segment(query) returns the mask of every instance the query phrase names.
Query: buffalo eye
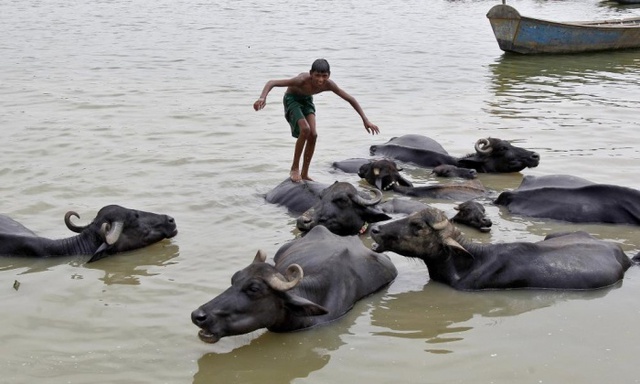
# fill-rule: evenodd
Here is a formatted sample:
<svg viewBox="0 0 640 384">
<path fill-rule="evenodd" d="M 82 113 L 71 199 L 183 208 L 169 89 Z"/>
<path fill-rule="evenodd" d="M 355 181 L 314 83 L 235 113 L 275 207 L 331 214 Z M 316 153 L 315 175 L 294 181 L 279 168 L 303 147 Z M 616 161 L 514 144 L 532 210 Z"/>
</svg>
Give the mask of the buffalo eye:
<svg viewBox="0 0 640 384">
<path fill-rule="evenodd" d="M 424 226 L 421 222 L 411 222 L 409 228 L 412 235 L 418 235 Z"/>
<path fill-rule="evenodd" d="M 341 196 L 336 198 L 331 201 L 337 206 L 340 208 L 344 208 L 348 207 L 348 202 L 349 200 L 345 197 Z"/>
<path fill-rule="evenodd" d="M 507 147 L 502 145 L 503 146 L 499 146 L 494 149 L 495 152 L 502 153 L 507 152 L 508 148 Z"/>
<path fill-rule="evenodd" d="M 253 297 L 259 296 L 263 289 L 262 285 L 257 282 L 250 282 L 243 290 L 248 296 Z"/>
</svg>

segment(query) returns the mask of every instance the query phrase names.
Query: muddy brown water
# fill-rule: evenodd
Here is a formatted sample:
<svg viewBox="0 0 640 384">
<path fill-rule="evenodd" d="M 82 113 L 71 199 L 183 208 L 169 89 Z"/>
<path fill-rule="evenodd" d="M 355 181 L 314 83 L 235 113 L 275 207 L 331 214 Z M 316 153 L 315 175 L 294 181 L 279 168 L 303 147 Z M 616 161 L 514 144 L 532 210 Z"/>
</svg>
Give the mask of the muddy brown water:
<svg viewBox="0 0 640 384">
<path fill-rule="evenodd" d="M 210 345 L 200 342 L 189 312 L 227 288 L 232 274 L 249 263 L 260 247 L 272 256 L 280 246 L 295 236 L 294 219 L 282 209 L 265 203 L 261 196 L 287 177 L 294 142 L 282 114 L 282 89 L 273 89 L 262 112 L 253 112 L 252 105 L 267 79 L 289 77 L 307 70 L 314 59 L 325 56 L 332 66 L 332 80 L 358 99 L 371 120 L 382 128 L 379 137 L 368 136 L 352 107 L 332 93 L 316 96 L 319 139 L 311 173 L 320 182 L 343 180 L 365 187 L 357 177 L 330 170 L 332 161 L 368 156 L 368 147 L 405 133 L 420 133 L 437 139 L 452 155 L 469 153 L 478 138 L 494 135 L 541 153 L 541 166 L 513 175 L 481 175 L 482 182 L 495 192 L 516 187 L 523 175 L 571 174 L 595 181 L 639 188 L 640 51 L 569 56 L 525 57 L 506 55 L 499 50 L 484 14 L 498 1 L 325 1 L 300 3 L 287 1 L 18 1 L 1 1 L 0 120 L 3 148 L 0 169 L 1 211 L 43 236 L 57 238 L 70 235 L 62 221 L 65 211 L 76 210 L 85 223 L 104 205 L 113 204 L 174 215 L 180 232 L 177 237 L 142 250 L 87 264 L 85 256 L 39 260 L 0 257 L 0 372 L 5 383 L 252 383 L 321 383 L 332 382 L 407 383 L 566 383 L 638 382 L 635 359 L 640 337 L 640 267 L 632 267 L 621 284 L 593 292 L 458 292 L 429 280 L 424 264 L 390 253 L 400 276 L 386 289 L 359 302 L 344 318 L 314 330 L 284 334 L 258 331 Z M 619 243 L 631 255 L 640 252 L 640 229 L 631 226 L 577 225 L 512 216 L 495 206 L 485 204 L 495 227 L 486 235 L 464 229 L 466 235 L 483 242 L 537 241 L 551 231 L 580 229 Z M 640 15 L 640 9 L 597 0 L 558 2 L 523 0 L 515 4 L 522 14 L 558 20 L 586 20 Z M 415 184 L 433 181 L 426 171 L 408 166 L 404 167 Z M 439 201 L 433 204 L 453 215 L 455 202 Z"/>
</svg>

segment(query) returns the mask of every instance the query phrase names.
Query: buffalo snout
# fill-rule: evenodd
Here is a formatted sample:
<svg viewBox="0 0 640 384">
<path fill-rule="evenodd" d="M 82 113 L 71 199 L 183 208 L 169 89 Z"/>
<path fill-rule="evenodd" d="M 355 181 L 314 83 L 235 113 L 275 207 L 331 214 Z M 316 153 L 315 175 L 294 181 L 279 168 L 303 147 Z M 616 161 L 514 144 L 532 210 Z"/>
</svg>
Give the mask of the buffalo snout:
<svg viewBox="0 0 640 384">
<path fill-rule="evenodd" d="M 191 319 L 194 324 L 199 327 L 201 327 L 206 323 L 207 317 L 207 313 L 203 310 L 200 308 L 198 308 L 191 313 Z"/>
</svg>

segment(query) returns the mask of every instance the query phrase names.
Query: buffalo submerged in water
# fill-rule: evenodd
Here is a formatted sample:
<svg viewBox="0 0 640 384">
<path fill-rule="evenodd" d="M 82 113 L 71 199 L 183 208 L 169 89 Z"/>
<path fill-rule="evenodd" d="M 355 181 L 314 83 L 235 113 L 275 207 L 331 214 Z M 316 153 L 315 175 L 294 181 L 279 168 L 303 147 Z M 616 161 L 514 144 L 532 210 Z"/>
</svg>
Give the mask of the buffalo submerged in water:
<svg viewBox="0 0 640 384">
<path fill-rule="evenodd" d="M 287 207 L 290 213 L 299 214 L 296 224 L 299 230 L 306 232 L 318 225 L 323 225 L 334 233 L 347 236 L 358 234 L 371 223 L 386 220 L 391 218 L 377 207 L 382 198 L 382 192 L 375 190 L 370 191 L 375 195 L 370 197 L 366 192 L 357 190 L 354 186 L 346 182 L 336 182 L 330 185 L 307 181 L 301 182 L 293 182 L 288 179 L 281 183 L 264 196 L 267 202 Z"/>
<path fill-rule="evenodd" d="M 538 289 L 579 290 L 603 288 L 619 282 L 633 262 L 623 251 L 619 245 L 612 242 L 599 240 L 584 232 L 553 233 L 540 242 L 519 242 L 492 244 L 480 244 L 465 239 L 457 228 L 451 224 L 442 211 L 429 207 L 405 218 L 372 227 L 371 235 L 375 242 L 372 248 L 378 252 L 391 251 L 407 257 L 418 258 L 425 262 L 431 279 L 461 290 L 508 289 L 523 288 Z M 635 262 L 640 255 L 635 255 Z"/>
<path fill-rule="evenodd" d="M 518 172 L 526 168 L 537 167 L 541 158 L 538 153 L 512 145 L 509 141 L 496 138 L 484 138 L 477 140 L 474 146 L 475 153 L 460 157 L 451 156 L 439 143 L 429 137 L 413 134 L 391 138 L 387 143 L 370 146 L 370 155 L 389 157 L 403 162 L 415 164 L 422 167 L 435 167 L 445 164 L 453 165 L 458 167 L 472 169 L 482 173 L 505 173 Z"/>
<path fill-rule="evenodd" d="M 308 328 L 326 323 L 339 318 L 349 311 L 358 300 L 379 290 L 391 283 L 397 275 L 397 269 L 386 255 L 374 252 L 367 248 L 357 236 L 337 236 L 322 226 L 316 226 L 305 236 L 287 243 L 278 250 L 274 258 L 274 264 L 266 263 L 266 253 L 259 251 L 251 264 L 233 275 L 230 288 L 192 312 L 191 321 L 200 328 L 199 336 L 202 341 L 213 343 L 223 337 L 248 333 L 263 328 L 276 332 L 285 332 Z"/>
<path fill-rule="evenodd" d="M 478 176 L 475 170 L 466 170 L 474 172 L 463 172 L 463 170 L 454 166 L 446 166 L 448 171 L 444 170 L 444 166 L 440 166 L 433 169 L 439 169 L 438 173 L 451 175 L 464 174 L 466 180 L 459 182 L 438 183 L 429 185 L 419 186 L 415 186 L 400 174 L 401 168 L 398 167 L 394 161 L 387 159 L 381 159 L 368 162 L 364 164 L 359 168 L 358 175 L 372 185 L 382 191 L 392 191 L 406 196 L 450 200 L 467 200 L 486 195 L 488 192 L 481 182 L 473 179 Z M 471 175 L 477 175 L 472 178 Z"/>
<path fill-rule="evenodd" d="M 6 216 L 0 214 L 0 255 L 9 256 L 42 257 L 81 255 L 91 255 L 89 263 L 113 254 L 135 250 L 175 236 L 177 232 L 176 224 L 173 218 L 166 215 L 125 208 L 117 205 L 110 205 L 102 208 L 90 224 L 83 226 L 74 225 L 71 221 L 72 216 L 80 217 L 76 212 L 70 211 L 65 215 L 64 220 L 67 227 L 79 235 L 62 239 L 50 239 L 39 236 L 21 224 Z"/>
<path fill-rule="evenodd" d="M 577 223 L 603 223 L 640 225 L 640 191 L 634 189 L 621 186 L 606 184 L 598 184 L 582 178 L 568 175 L 528 176 L 524 177 L 519 187 L 512 191 L 502 192 L 495 201 L 495 205 L 504 206 L 513 214 L 541 218 L 545 218 Z"/>
<path fill-rule="evenodd" d="M 322 192 L 320 200 L 298 218 L 296 224 L 298 229 L 305 232 L 319 225 L 324 226 L 332 232 L 336 234 L 345 236 L 354 235 L 365 232 L 370 223 L 392 219 L 378 207 L 383 195 L 379 190 L 372 190 L 375 196 L 371 198 L 364 198 L 354 186 L 346 182 L 336 182 Z"/>
</svg>

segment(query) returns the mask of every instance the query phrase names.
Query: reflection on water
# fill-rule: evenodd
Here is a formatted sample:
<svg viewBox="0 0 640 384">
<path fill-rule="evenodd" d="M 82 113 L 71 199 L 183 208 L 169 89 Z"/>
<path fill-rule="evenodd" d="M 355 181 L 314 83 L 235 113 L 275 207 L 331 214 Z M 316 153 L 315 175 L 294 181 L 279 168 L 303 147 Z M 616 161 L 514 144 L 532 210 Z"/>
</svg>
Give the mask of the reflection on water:
<svg viewBox="0 0 640 384">
<path fill-rule="evenodd" d="M 559 113 L 554 109 L 561 109 L 560 104 L 576 107 L 585 105 L 600 106 L 609 109 L 619 109 L 622 116 L 631 108 L 640 107 L 640 101 L 621 89 L 621 84 L 626 84 L 629 77 L 640 74 L 640 50 L 603 53 L 596 53 L 573 55 L 525 55 L 503 54 L 493 63 L 489 65 L 491 77 L 490 88 L 496 98 L 487 100 L 491 113 L 503 117 L 560 118 L 565 117 L 575 111 L 568 109 Z M 533 107 L 532 103 L 539 103 L 547 112 L 542 114 Z"/>
<path fill-rule="evenodd" d="M 84 268 L 104 271 L 104 277 L 98 279 L 107 285 L 120 284 L 136 285 L 140 284 L 140 278 L 157 275 L 159 273 L 148 273 L 148 267 L 164 267 L 176 263 L 169 261 L 179 256 L 179 246 L 164 241 L 148 247 L 142 250 L 120 254 L 110 256 L 97 262 L 84 264 Z"/>
<path fill-rule="evenodd" d="M 520 55 L 505 53 L 496 59 L 495 63 L 489 65 L 492 75 L 492 87 L 496 95 L 507 94 L 527 84 L 557 84 L 558 79 L 564 82 L 582 82 L 586 83 L 595 82 L 599 83 L 618 79 L 618 74 L 635 74 L 640 73 L 640 51 L 635 49 L 630 51 L 610 52 L 605 54 L 599 53 L 592 53 L 568 55 Z"/>
<path fill-rule="evenodd" d="M 24 268 L 20 275 L 47 271 L 51 268 L 61 264 L 68 264 L 74 267 L 95 270 L 100 270 L 104 272 L 104 277 L 100 278 L 106 285 L 117 284 L 123 284 L 136 285 L 140 284 L 140 277 L 154 276 L 158 273 L 148 273 L 148 267 L 164 267 L 175 263 L 171 261 L 179 255 L 179 247 L 166 240 L 140 250 L 113 255 L 93 263 L 87 263 L 90 257 L 88 255 L 45 258 L 11 257 L 0 257 L 0 271 L 6 271 Z M 72 279 L 83 279 L 83 274 L 81 269 L 76 273 L 72 275 Z"/>
<path fill-rule="evenodd" d="M 321 369 L 329 363 L 332 351 L 337 351 L 344 343 L 343 336 L 350 334 L 349 330 L 354 324 L 357 318 L 370 309 L 371 301 L 375 307 L 380 304 L 381 294 L 376 294 L 356 304 L 354 308 L 343 317 L 333 322 L 318 327 L 287 333 L 281 333 L 265 332 L 248 344 L 227 352 L 214 353 L 207 353 L 198 360 L 198 370 L 193 379 L 193 384 L 218 383 L 239 383 L 262 382 L 267 378 L 269 383 L 288 383 L 298 378 L 306 378 L 313 372 Z M 220 344 L 233 342 L 234 336 L 220 340 Z M 221 345 L 214 344 L 213 348 L 225 348 Z"/>
<path fill-rule="evenodd" d="M 329 351 L 334 351 L 344 344 L 337 333 L 331 333 L 328 338 L 320 336 L 312 330 L 302 333 L 284 334 L 280 335 L 267 332 L 249 344 L 227 353 L 209 353 L 202 356 L 198 361 L 198 370 L 193 379 L 193 383 L 203 384 L 214 383 L 242 383 L 259 382 L 261 378 L 268 378 L 268 382 L 277 383 L 288 383 L 297 378 L 305 378 L 312 372 L 320 369 L 327 365 L 330 359 Z"/>
<path fill-rule="evenodd" d="M 420 291 L 403 292 L 388 295 L 383 303 L 372 310 L 372 324 L 388 329 L 375 334 L 404 338 L 422 339 L 431 346 L 425 351 L 433 353 L 450 353 L 454 351 L 446 348 L 446 344 L 464 339 L 462 333 L 473 328 L 467 322 L 477 316 L 488 317 L 508 317 L 547 307 L 571 300 L 587 300 L 603 297 L 613 289 L 620 287 L 622 283 L 603 289 L 590 291 L 503 290 L 470 292 L 458 291 L 446 285 L 435 282 L 430 282 Z"/>
</svg>

